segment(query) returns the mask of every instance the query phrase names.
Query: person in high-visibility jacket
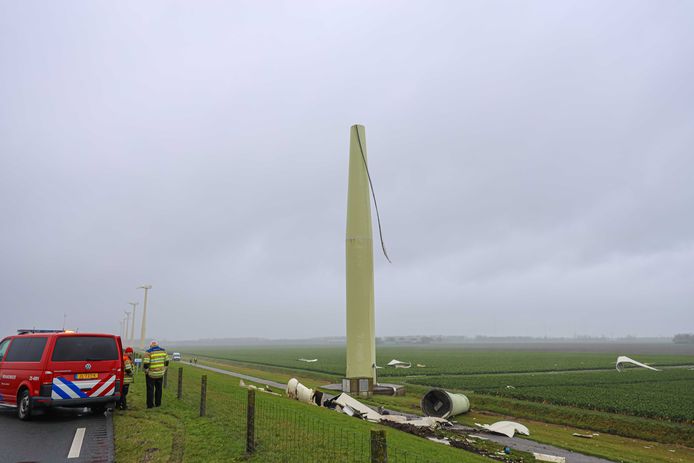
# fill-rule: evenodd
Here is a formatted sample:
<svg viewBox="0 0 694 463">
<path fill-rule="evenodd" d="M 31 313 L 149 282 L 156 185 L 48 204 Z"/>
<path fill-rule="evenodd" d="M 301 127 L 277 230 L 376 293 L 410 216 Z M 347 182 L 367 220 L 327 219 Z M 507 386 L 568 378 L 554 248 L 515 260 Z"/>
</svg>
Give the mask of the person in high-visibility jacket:
<svg viewBox="0 0 694 463">
<path fill-rule="evenodd" d="M 147 404 L 147 408 L 158 407 L 161 405 L 162 390 L 162 384 L 164 375 L 169 362 L 166 351 L 158 345 L 157 341 L 152 341 L 149 348 L 145 353 L 143 359 L 143 366 L 146 376 Z"/>
<path fill-rule="evenodd" d="M 129 389 L 130 384 L 132 384 L 134 380 L 134 374 L 133 351 L 132 347 L 127 347 L 125 350 L 125 354 L 123 357 L 123 368 L 124 374 L 122 391 L 120 400 L 118 405 L 121 410 L 127 410 L 127 396 Z"/>
</svg>

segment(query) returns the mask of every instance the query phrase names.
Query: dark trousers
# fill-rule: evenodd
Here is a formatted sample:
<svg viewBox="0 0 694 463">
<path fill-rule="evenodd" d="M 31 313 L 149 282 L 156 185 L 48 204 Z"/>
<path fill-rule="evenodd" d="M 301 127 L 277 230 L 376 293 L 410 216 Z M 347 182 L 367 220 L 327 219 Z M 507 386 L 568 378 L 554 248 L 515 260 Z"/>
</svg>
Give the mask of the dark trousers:
<svg viewBox="0 0 694 463">
<path fill-rule="evenodd" d="M 121 409 L 127 409 L 127 396 L 129 389 L 129 384 L 124 384 L 122 389 L 120 402 L 118 404 Z"/>
<path fill-rule="evenodd" d="M 162 390 L 162 386 L 163 378 L 151 378 L 148 376 L 146 376 L 147 404 L 147 408 L 151 408 L 154 406 L 159 407 L 161 404 Z"/>
</svg>

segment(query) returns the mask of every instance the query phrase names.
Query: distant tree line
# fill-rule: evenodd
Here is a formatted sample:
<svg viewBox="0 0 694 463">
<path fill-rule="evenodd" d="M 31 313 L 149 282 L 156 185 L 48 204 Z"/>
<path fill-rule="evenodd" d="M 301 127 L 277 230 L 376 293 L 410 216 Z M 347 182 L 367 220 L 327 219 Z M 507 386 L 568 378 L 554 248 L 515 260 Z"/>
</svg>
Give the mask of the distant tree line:
<svg viewBox="0 0 694 463">
<path fill-rule="evenodd" d="M 438 335 L 436 336 L 396 336 L 376 337 L 376 345 L 391 344 L 423 344 L 440 343 L 444 340 L 443 336 Z"/>
<path fill-rule="evenodd" d="M 682 333 L 680 334 L 676 334 L 673 338 L 673 342 L 679 344 L 694 344 L 694 333 Z"/>
</svg>

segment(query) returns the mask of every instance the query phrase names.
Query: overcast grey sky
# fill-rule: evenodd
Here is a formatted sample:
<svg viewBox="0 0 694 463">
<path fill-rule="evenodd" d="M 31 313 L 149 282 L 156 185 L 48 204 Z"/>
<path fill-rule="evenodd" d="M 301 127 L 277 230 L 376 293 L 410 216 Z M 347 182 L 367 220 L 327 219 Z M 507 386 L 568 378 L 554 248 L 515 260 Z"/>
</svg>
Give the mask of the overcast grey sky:
<svg viewBox="0 0 694 463">
<path fill-rule="evenodd" d="M 371 170 L 392 265 L 375 251 L 377 334 L 522 335 L 669 335 L 694 328 L 694 1 L 554 1 L 288 2 L 226 1 L 39 2 L 0 0 L 0 336 L 26 326 L 60 327 L 64 311 L 72 328 L 115 331 L 128 301 L 142 301 L 141 283 L 151 283 L 149 333 L 167 339 L 254 336 L 275 338 L 344 335 L 344 254 L 349 126 L 365 124 Z"/>
</svg>

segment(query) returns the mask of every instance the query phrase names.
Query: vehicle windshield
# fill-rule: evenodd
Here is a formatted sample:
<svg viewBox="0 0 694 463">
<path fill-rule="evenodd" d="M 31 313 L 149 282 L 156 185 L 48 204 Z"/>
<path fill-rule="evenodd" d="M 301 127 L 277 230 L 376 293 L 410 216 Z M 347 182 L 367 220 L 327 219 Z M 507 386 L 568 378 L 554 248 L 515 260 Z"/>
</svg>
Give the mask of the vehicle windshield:
<svg viewBox="0 0 694 463">
<path fill-rule="evenodd" d="M 119 358 L 115 339 L 111 337 L 85 336 L 72 336 L 68 337 L 61 337 L 57 339 L 52 357 L 52 361 L 88 361 L 111 360 L 118 360 Z"/>
</svg>

